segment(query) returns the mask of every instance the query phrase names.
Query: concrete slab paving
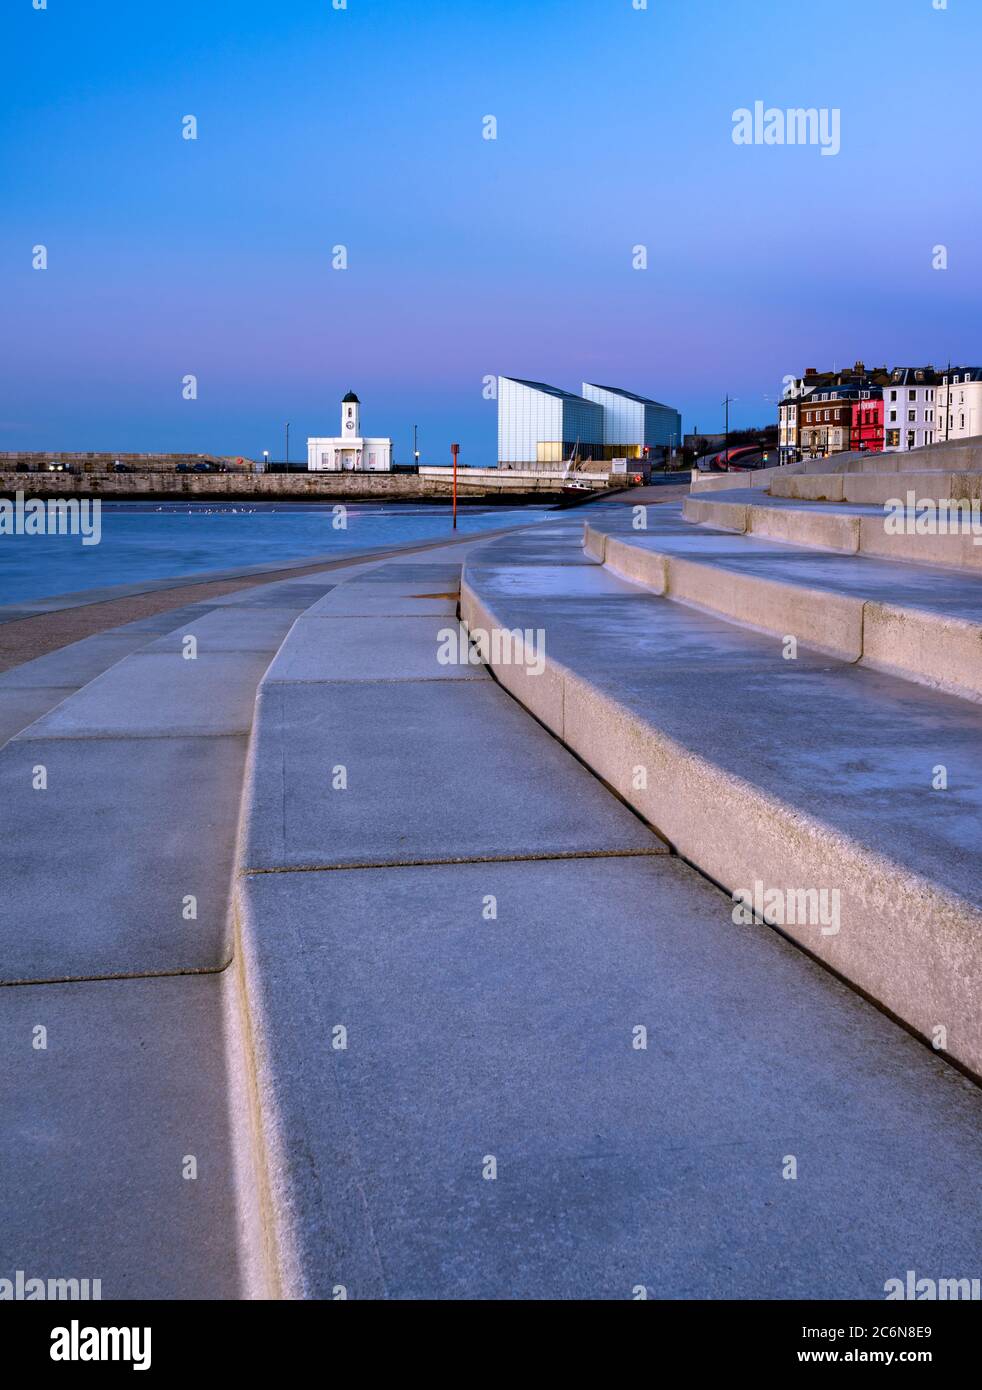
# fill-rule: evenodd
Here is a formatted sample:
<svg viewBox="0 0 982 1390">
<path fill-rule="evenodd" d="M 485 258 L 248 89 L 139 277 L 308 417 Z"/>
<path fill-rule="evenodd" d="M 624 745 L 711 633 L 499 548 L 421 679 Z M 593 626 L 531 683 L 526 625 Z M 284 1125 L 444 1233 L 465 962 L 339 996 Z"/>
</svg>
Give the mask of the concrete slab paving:
<svg viewBox="0 0 982 1390">
<path fill-rule="evenodd" d="M 763 505 L 751 490 L 728 492 L 712 499 L 690 496 L 683 501 L 683 514 L 693 524 L 724 528 L 738 532 L 750 532 L 772 540 L 854 554 L 859 553 L 902 561 L 977 571 L 982 567 L 982 550 L 969 532 L 924 534 L 913 531 L 915 512 L 907 511 L 911 531 L 896 535 L 887 531 L 884 507 L 854 503 L 809 502 L 770 496 Z"/>
<path fill-rule="evenodd" d="M 252 759 L 252 781 L 243 814 L 246 836 L 241 863 L 251 869 L 578 853 L 663 852 L 664 846 L 492 681 L 329 682 L 321 684 L 264 683 L 257 706 Z M 344 769 L 345 788 L 334 787 L 338 769 Z M 318 630 L 331 624 L 319 619 Z"/>
<path fill-rule="evenodd" d="M 665 734 L 783 801 L 804 807 L 883 852 L 903 845 L 908 866 L 931 877 L 942 872 L 952 889 L 982 904 L 982 885 L 976 864 L 977 827 L 982 811 L 982 750 L 977 709 L 968 702 L 810 652 L 800 652 L 794 662 L 783 660 L 780 641 L 727 625 L 723 620 L 651 597 L 647 601 L 575 598 L 500 601 L 494 610 L 503 625 L 535 624 L 545 627 L 547 655 L 638 714 L 651 714 Z M 946 796 L 932 793 L 932 769 L 942 763 L 950 773 Z M 741 695 L 735 706 L 719 697 L 725 682 L 736 683 Z"/>
<path fill-rule="evenodd" d="M 455 615 L 458 600 L 457 591 L 426 592 L 427 586 L 416 586 L 416 592 L 403 592 L 411 586 L 350 583 L 340 586 L 323 600 L 312 606 L 305 614 L 304 618 L 353 617 L 403 617 Z"/>
<path fill-rule="evenodd" d="M 573 564 L 568 565 L 516 564 L 507 566 L 469 567 L 469 573 L 479 576 L 482 590 L 490 595 L 544 597 L 558 593 L 566 596 L 577 593 L 601 593 L 627 597 L 639 596 L 639 591 L 635 585 L 626 582 L 600 566 Z"/>
<path fill-rule="evenodd" d="M 561 722 L 549 726 L 684 855 L 731 891 L 763 885 L 835 890 L 841 900 L 841 930 L 820 934 L 817 924 L 787 928 L 793 936 L 927 1037 L 945 1020 L 950 1052 L 965 1065 L 982 1072 L 982 1039 L 976 1006 L 982 977 L 982 887 L 977 870 L 977 829 L 982 811 L 982 755 L 978 708 L 970 702 L 800 649 L 795 661 L 784 660 L 781 641 L 735 627 L 718 618 L 649 595 L 643 602 L 613 598 L 493 599 L 469 588 L 466 570 L 461 612 L 482 624 L 544 627 L 546 661 L 563 679 Z M 495 673 L 510 689 L 512 670 L 504 665 Z M 935 790 L 939 767 L 946 771 L 947 787 Z M 646 767 L 645 785 L 637 783 L 637 766 Z"/>
<path fill-rule="evenodd" d="M 304 605 L 297 604 L 288 594 L 273 593 L 274 594 L 240 598 L 235 594 L 228 596 L 227 601 L 216 600 L 214 606 L 218 611 L 259 610 L 271 609 L 276 611 L 298 613 Z M 243 594 L 249 594 L 253 591 L 247 590 Z"/>
<path fill-rule="evenodd" d="M 17 738 L 0 751 L 0 802 L 5 808 L 5 830 L 0 842 L 0 879 L 4 884 L 4 911 L 0 916 L 0 983 L 222 969 L 231 952 L 226 909 L 247 740 L 239 738 Z M 195 899 L 193 918 L 186 916 L 188 895 Z M 34 789 L 42 768 L 47 787 Z"/>
<path fill-rule="evenodd" d="M 130 653 L 139 649 L 147 643 L 147 633 L 110 631 L 96 634 L 13 667 L 0 674 L 0 689 L 54 686 L 77 689 Z"/>
<path fill-rule="evenodd" d="M 865 555 L 848 556 L 777 544 L 750 536 L 710 537 L 691 527 L 680 534 L 676 517 L 655 516 L 650 531 L 632 535 L 617 519 L 601 519 L 586 526 L 585 543 L 616 574 L 677 601 L 696 604 L 732 620 L 781 636 L 792 633 L 802 643 L 977 700 L 982 699 L 982 575 L 879 560 Z M 570 566 L 568 574 L 583 573 Z"/>
<path fill-rule="evenodd" d="M 221 976 L 186 976 L 177 978 L 60 984 L 0 989 L 0 1113 L 0 1183 L 6 1196 L 0 1215 L 0 1271 L 10 1279 L 19 1268 L 28 1277 L 100 1280 L 102 1299 L 229 1299 L 246 1293 L 238 1249 L 241 1222 L 237 1211 L 227 1098 L 229 1086 L 219 993 Z M 187 1179 L 188 1156 L 196 1161 L 196 1178 Z"/>
<path fill-rule="evenodd" d="M 0 746 L 6 743 L 39 718 L 73 693 L 74 687 L 45 687 L 41 686 L 13 687 L 0 686 Z"/>
<path fill-rule="evenodd" d="M 149 643 L 145 649 L 149 653 L 181 653 L 185 648 L 185 639 L 189 636 L 196 638 L 198 657 L 215 652 L 252 652 L 265 653 L 268 659 L 285 637 L 300 609 L 278 607 L 249 606 L 241 609 L 225 607 L 191 619 Z"/>
<path fill-rule="evenodd" d="M 378 565 L 363 571 L 357 578 L 358 583 L 383 584 L 401 583 L 414 586 L 423 585 L 438 587 L 448 587 L 459 585 L 462 557 L 454 562 L 434 562 L 422 557 L 416 561 L 408 557 L 404 560 Z"/>
<path fill-rule="evenodd" d="M 447 631 L 457 629 L 456 620 L 438 616 L 398 617 L 306 617 L 299 618 L 288 641 L 280 648 L 265 678 L 265 685 L 281 682 L 434 680 L 439 681 L 487 681 L 487 672 L 482 666 L 443 661 L 440 655 L 448 650 Z"/>
<path fill-rule="evenodd" d="M 864 555 L 850 556 L 746 536 L 710 531 L 685 523 L 676 507 L 649 508 L 647 531 L 633 531 L 614 516 L 590 518 L 589 529 L 618 537 L 636 547 L 704 563 L 735 573 L 753 573 L 762 577 L 853 596 L 962 617 L 982 619 L 982 577 L 975 574 L 886 560 Z"/>
<path fill-rule="evenodd" d="M 630 1298 L 638 1284 L 653 1298 L 883 1298 L 885 1281 L 912 1268 L 933 1275 L 974 1270 L 982 1229 L 974 1182 L 982 1125 L 982 1099 L 977 1089 L 773 932 L 732 925 L 730 900 L 675 859 L 553 861 L 251 876 L 244 886 L 244 938 L 266 1084 L 275 1101 L 274 1188 L 305 1279 L 293 1292 L 328 1298 L 339 1283 L 355 1298 Z M 343 1051 L 330 1046 L 338 1024 L 348 1031 Z M 795 1182 L 782 1176 L 790 1154 L 798 1163 Z M 489 894 L 496 900 L 496 919 L 484 916 Z"/>
<path fill-rule="evenodd" d="M 553 527 L 549 536 L 543 536 L 536 529 L 534 546 L 523 540 L 523 533 L 501 538 L 502 550 L 495 549 L 496 563 L 505 568 L 510 565 L 553 567 L 557 565 L 573 565 L 596 566 L 597 560 L 581 551 L 579 555 L 572 555 L 565 536 L 574 531 L 582 531 L 583 517 L 571 518 L 566 527 Z M 466 564 L 480 564 L 480 557 L 493 542 L 485 541 L 466 557 Z"/>
<path fill-rule="evenodd" d="M 209 613 L 215 606 L 213 602 L 201 602 L 167 609 L 112 629 L 114 633 L 144 632 L 150 634 L 165 634 L 180 625 Z"/>
<path fill-rule="evenodd" d="M 179 652 L 139 652 L 126 658 L 81 689 L 70 700 L 37 722 L 29 731 L 32 738 L 85 738 L 124 735 L 137 738 L 192 737 L 245 733 L 251 728 L 255 689 L 269 661 L 269 651 L 218 651 L 205 649 L 193 660 L 185 660 Z"/>
</svg>

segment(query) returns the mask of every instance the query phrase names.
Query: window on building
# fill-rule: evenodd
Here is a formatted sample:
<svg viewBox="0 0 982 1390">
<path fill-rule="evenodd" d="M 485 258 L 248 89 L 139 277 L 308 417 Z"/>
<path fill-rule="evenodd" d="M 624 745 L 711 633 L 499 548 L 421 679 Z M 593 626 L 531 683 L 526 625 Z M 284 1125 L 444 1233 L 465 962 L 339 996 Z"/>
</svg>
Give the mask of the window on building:
<svg viewBox="0 0 982 1390">
<path fill-rule="evenodd" d="M 908 412 L 908 422 L 912 423 L 916 421 L 916 409 L 909 409 Z"/>
<path fill-rule="evenodd" d="M 908 392 L 908 401 L 916 401 L 916 390 L 911 388 Z"/>
<path fill-rule="evenodd" d="M 892 409 L 889 413 L 889 418 L 890 422 L 896 422 L 897 418 L 897 411 Z"/>
<path fill-rule="evenodd" d="M 895 389 L 890 391 L 890 401 L 896 401 L 898 393 Z"/>
</svg>

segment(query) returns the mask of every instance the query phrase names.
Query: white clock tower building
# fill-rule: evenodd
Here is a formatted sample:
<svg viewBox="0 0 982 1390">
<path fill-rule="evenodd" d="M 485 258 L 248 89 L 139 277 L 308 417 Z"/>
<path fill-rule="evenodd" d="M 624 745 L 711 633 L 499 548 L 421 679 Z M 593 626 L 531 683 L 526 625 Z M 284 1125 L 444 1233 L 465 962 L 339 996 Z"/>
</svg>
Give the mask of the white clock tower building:
<svg viewBox="0 0 982 1390">
<path fill-rule="evenodd" d="M 360 426 L 360 400 L 352 390 L 343 397 L 341 404 L 341 431 L 338 437 L 308 437 L 308 471 L 392 471 L 392 439 L 362 436 Z"/>
</svg>

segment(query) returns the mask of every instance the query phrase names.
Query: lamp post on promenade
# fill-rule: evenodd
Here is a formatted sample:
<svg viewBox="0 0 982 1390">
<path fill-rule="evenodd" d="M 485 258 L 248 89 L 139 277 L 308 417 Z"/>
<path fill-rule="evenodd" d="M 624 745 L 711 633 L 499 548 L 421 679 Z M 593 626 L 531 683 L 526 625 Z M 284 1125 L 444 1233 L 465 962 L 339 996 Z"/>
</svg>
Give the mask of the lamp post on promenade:
<svg viewBox="0 0 982 1390">
<path fill-rule="evenodd" d="M 727 461 L 728 450 L 729 422 L 729 406 L 737 400 L 737 398 L 731 398 L 727 395 L 724 399 L 725 417 L 724 454 L 724 461 Z"/>
<path fill-rule="evenodd" d="M 460 447 L 458 443 L 452 443 L 451 448 L 453 463 L 453 529 L 457 530 L 457 476 L 458 456 Z"/>
</svg>

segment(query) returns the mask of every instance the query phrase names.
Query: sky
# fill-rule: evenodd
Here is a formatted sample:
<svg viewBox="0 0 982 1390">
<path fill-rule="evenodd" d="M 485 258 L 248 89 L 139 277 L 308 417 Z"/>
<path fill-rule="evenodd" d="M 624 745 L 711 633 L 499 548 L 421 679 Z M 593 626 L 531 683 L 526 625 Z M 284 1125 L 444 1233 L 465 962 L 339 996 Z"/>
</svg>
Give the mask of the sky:
<svg viewBox="0 0 982 1390">
<path fill-rule="evenodd" d="M 394 438 L 396 460 L 408 461 L 416 422 L 423 462 L 446 462 L 454 439 L 471 465 L 496 459 L 496 405 L 484 384 L 499 371 L 579 390 L 584 379 L 623 386 L 679 408 L 685 431 L 722 429 L 724 394 L 733 397 L 731 428 L 773 420 L 784 376 L 836 365 L 982 364 L 982 271 L 979 258 L 982 0 L 579 0 L 309 0 L 139 0 L 5 0 L 0 25 L 4 80 L 0 92 L 0 449 L 199 451 L 283 458 L 288 420 L 292 459 L 304 457 L 306 435 L 337 433 L 340 397 L 351 387 L 361 396 L 363 431 Z M 734 111 L 763 106 L 839 111 L 841 150 L 827 157 L 817 145 L 734 144 Z M 936 246 L 946 247 L 947 270 L 933 269 Z M 47 269 L 34 269 L 35 246 L 46 247 Z M 197 120 L 197 139 L 183 138 L 187 115 Z"/>
</svg>

